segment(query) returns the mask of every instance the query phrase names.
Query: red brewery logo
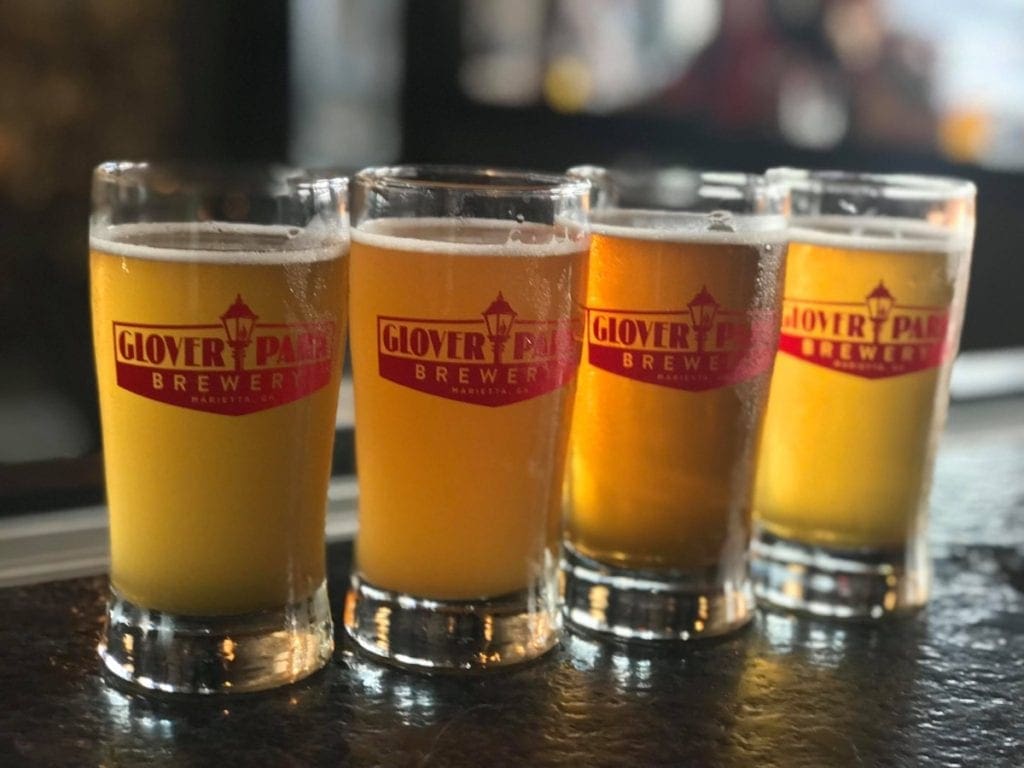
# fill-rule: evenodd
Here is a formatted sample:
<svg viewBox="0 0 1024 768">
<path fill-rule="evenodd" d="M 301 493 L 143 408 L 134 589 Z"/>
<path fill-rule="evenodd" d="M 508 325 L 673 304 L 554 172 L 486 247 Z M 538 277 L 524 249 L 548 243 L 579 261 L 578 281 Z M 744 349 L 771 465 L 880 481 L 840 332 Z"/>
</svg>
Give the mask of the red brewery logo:
<svg viewBox="0 0 1024 768">
<path fill-rule="evenodd" d="M 382 378 L 421 392 L 476 405 L 498 407 L 530 399 L 557 389 L 572 379 L 578 366 L 580 344 L 574 337 L 570 318 L 554 320 L 533 320 L 521 318 L 499 291 L 496 298 L 478 316 L 464 319 L 430 319 L 377 316 L 379 374 Z"/>
<path fill-rule="evenodd" d="M 226 415 L 243 415 L 276 407 L 305 397 L 328 384 L 336 342 L 334 322 L 330 321 L 291 324 L 257 323 L 258 317 L 239 295 L 221 316 L 218 324 L 188 325 L 150 325 L 114 321 L 113 326 L 117 383 L 119 387 L 153 400 L 190 409 Z"/>
<path fill-rule="evenodd" d="M 891 377 L 937 367 L 949 358 L 949 308 L 942 306 L 902 306 L 881 280 L 860 302 L 828 302 L 785 298 L 780 343 L 780 351 L 819 366 L 869 379 Z"/>
<path fill-rule="evenodd" d="M 683 310 L 620 310 L 587 308 L 588 361 L 594 367 L 646 383 L 688 391 L 703 391 L 736 384 L 770 370 L 777 339 L 777 314 L 772 311 L 740 312 L 722 307 L 704 285 Z"/>
</svg>

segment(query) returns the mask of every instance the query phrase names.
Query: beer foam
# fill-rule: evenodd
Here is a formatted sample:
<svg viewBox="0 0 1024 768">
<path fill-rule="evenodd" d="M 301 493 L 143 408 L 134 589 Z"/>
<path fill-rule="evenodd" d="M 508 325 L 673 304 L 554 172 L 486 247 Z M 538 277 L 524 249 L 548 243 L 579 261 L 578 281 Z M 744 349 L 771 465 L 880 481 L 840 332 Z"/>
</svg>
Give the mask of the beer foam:
<svg viewBox="0 0 1024 768">
<path fill-rule="evenodd" d="M 276 225 L 233 224 L 218 222 L 156 223 L 109 225 L 98 234 L 95 226 L 90 236 L 90 249 L 118 256 L 151 260 L 230 264 L 272 264 L 305 263 L 331 260 L 348 252 L 349 238 L 339 233 L 331 238 L 296 227 Z"/>
<path fill-rule="evenodd" d="M 352 229 L 353 242 L 383 249 L 458 255 L 522 257 L 545 257 L 578 253 L 587 249 L 588 242 L 579 223 L 570 222 L 553 226 L 496 219 L 451 219 L 435 217 L 372 220 Z"/>
<path fill-rule="evenodd" d="M 788 239 L 787 221 L 781 214 L 698 213 L 675 211 L 664 211 L 624 208 L 594 211 L 591 215 L 591 233 L 605 236 L 643 240 L 756 246 L 784 242 Z"/>
<path fill-rule="evenodd" d="M 790 241 L 840 249 L 894 252 L 953 252 L 970 248 L 971 237 L 968 233 L 954 232 L 920 220 L 889 217 L 832 216 L 794 217 L 791 224 Z"/>
</svg>

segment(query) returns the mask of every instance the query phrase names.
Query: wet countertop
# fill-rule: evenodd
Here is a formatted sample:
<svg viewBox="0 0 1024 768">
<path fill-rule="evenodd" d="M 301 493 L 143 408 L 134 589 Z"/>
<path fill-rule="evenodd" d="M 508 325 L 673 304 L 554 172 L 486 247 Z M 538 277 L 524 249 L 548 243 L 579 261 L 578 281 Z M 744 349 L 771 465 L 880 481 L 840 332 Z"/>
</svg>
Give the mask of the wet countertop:
<svg viewBox="0 0 1024 768">
<path fill-rule="evenodd" d="M 90 578 L 0 590 L 0 766 L 665 766 L 1023 765 L 1024 755 L 1024 399 L 956 405 L 938 462 L 931 534 L 935 564 L 934 596 L 926 612 L 881 624 L 836 624 L 779 614 L 760 614 L 750 628 L 728 639 L 674 648 L 627 648 L 569 635 L 557 651 L 525 668 L 481 678 L 428 678 L 366 662 L 342 643 L 330 667 L 296 686 L 244 697 L 169 701 L 120 692 L 103 683 L 94 651 L 99 635 L 105 579 Z M 337 617 L 351 555 L 351 545 L 342 542 L 329 547 L 330 586 Z"/>
</svg>

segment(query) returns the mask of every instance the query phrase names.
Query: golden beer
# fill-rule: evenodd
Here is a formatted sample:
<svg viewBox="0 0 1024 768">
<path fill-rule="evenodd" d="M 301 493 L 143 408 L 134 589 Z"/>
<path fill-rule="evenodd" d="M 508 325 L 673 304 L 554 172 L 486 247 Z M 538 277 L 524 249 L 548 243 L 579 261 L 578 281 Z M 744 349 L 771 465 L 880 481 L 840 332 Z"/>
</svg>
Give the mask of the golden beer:
<svg viewBox="0 0 1024 768">
<path fill-rule="evenodd" d="M 323 531 L 340 371 L 344 348 L 347 288 L 347 244 L 333 242 L 297 250 L 286 227 L 199 225 L 121 225 L 92 240 L 90 260 L 93 328 L 103 430 L 111 535 L 111 581 L 117 594 L 138 606 L 180 614 L 213 616 L 276 609 L 309 597 L 324 581 Z"/>
<path fill-rule="evenodd" d="M 538 582 L 557 561 L 561 484 L 565 461 L 564 448 L 579 348 L 573 325 L 584 277 L 586 239 L 570 238 L 548 226 L 510 222 L 411 218 L 374 220 L 352 232 L 352 352 L 355 381 L 360 520 L 355 572 L 374 587 L 424 598 L 459 600 L 514 593 Z"/>
<path fill-rule="evenodd" d="M 968 244 L 924 223 L 864 218 L 802 220 L 791 233 L 782 320 L 782 340 L 776 362 L 759 461 L 755 509 L 759 524 L 775 537 L 839 549 L 897 549 L 922 531 L 937 433 L 945 418 L 949 374 L 958 339 L 966 283 Z"/>
<path fill-rule="evenodd" d="M 675 569 L 694 573 L 716 565 L 730 548 L 741 554 L 748 536 L 753 459 L 774 349 L 779 277 L 785 250 L 781 232 L 708 232 L 697 229 L 704 215 L 647 213 L 645 222 L 657 216 L 658 227 L 617 226 L 630 218 L 630 211 L 610 211 L 593 214 L 587 298 L 586 338 L 574 411 L 567 487 L 569 510 L 566 540 L 575 552 L 603 564 L 631 570 Z"/>
</svg>

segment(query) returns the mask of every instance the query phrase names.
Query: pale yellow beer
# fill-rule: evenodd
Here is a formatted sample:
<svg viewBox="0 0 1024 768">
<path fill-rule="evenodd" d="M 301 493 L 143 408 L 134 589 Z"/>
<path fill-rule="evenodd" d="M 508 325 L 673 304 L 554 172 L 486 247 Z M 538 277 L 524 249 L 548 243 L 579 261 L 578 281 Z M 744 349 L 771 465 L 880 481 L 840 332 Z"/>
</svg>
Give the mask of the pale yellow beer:
<svg viewBox="0 0 1024 768">
<path fill-rule="evenodd" d="M 538 360 L 546 355 L 543 328 L 569 329 L 583 288 L 586 240 L 546 226 L 511 222 L 412 218 L 371 221 L 352 231 L 352 353 L 355 382 L 357 467 L 360 489 L 360 526 L 356 549 L 356 573 L 372 586 L 423 598 L 466 599 L 497 596 L 528 588 L 556 564 L 560 532 L 560 489 L 565 463 L 564 447 L 578 351 L 560 337 L 564 383 L 535 397 L 531 392 L 547 373 L 546 363 L 522 364 L 513 371 L 502 364 L 532 357 L 523 347 L 523 338 L 531 338 Z M 512 323 L 512 337 L 499 353 L 501 364 L 489 365 L 496 350 L 486 338 L 483 312 L 504 302 L 517 313 Z M 388 360 L 408 363 L 410 380 L 404 382 L 383 378 Z M 522 399 L 507 404 L 500 399 L 522 390 Z M 497 397 L 487 406 L 473 399 Z"/>
<path fill-rule="evenodd" d="M 347 289 L 347 243 L 332 242 L 296 249 L 286 227 L 207 225 L 123 225 L 92 239 L 90 259 L 93 329 L 103 430 L 111 535 L 111 579 L 114 590 L 133 604 L 179 614 L 223 615 L 273 609 L 307 598 L 324 582 L 324 520 L 345 329 Z M 259 317 L 241 364 L 233 363 L 220 324 L 237 297 Z M 169 404 L 121 387 L 118 364 L 135 364 L 152 397 L 182 397 L 185 405 Z M 303 357 L 315 356 L 322 374 L 315 390 L 278 405 L 272 404 L 299 381 L 309 381 Z M 233 390 L 218 397 L 210 393 L 223 378 Z M 216 409 L 241 407 L 252 412 L 227 414 Z"/>
<path fill-rule="evenodd" d="M 688 231 L 687 222 L 704 222 L 704 215 L 659 213 L 664 229 L 605 225 L 604 220 L 628 218 L 628 210 L 593 214 L 587 298 L 587 330 L 574 413 L 567 484 L 567 542 L 576 552 L 599 562 L 625 569 L 678 569 L 692 572 L 717 565 L 728 545 L 742 550 L 749 535 L 752 465 L 773 352 L 780 269 L 785 251 L 780 227 L 774 232 L 736 234 Z M 715 317 L 701 343 L 688 304 L 701 294 L 717 302 Z M 600 343 L 611 357 L 601 365 L 594 364 Z M 742 355 L 748 374 L 727 371 Z M 698 344 L 704 343 L 708 354 L 700 354 Z"/>
<path fill-rule="evenodd" d="M 782 321 L 783 342 L 776 360 L 759 462 L 755 507 L 758 523 L 772 534 L 790 540 L 839 549 L 897 549 L 920 533 L 927 502 L 937 434 L 946 413 L 948 381 L 963 307 L 970 244 L 928 224 L 894 220 L 836 217 L 801 221 L 791 232 Z M 880 313 L 871 303 L 880 296 L 888 303 Z"/>
</svg>

